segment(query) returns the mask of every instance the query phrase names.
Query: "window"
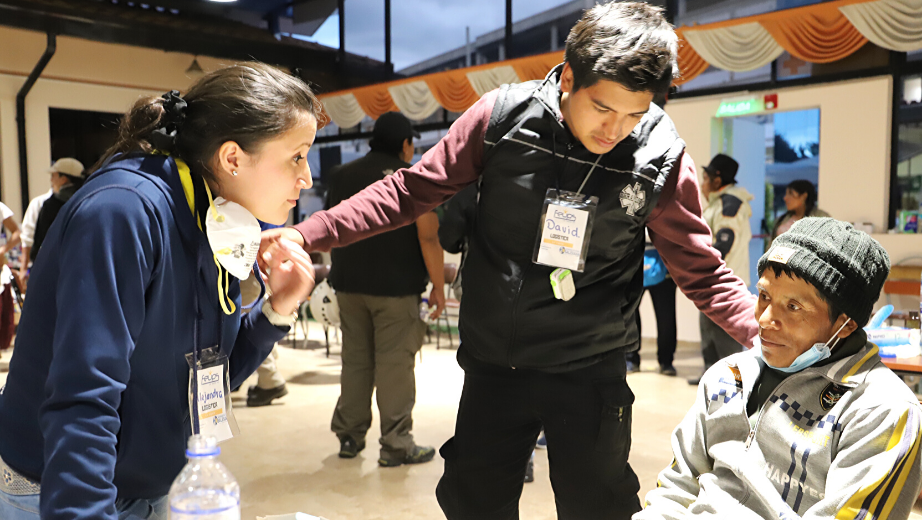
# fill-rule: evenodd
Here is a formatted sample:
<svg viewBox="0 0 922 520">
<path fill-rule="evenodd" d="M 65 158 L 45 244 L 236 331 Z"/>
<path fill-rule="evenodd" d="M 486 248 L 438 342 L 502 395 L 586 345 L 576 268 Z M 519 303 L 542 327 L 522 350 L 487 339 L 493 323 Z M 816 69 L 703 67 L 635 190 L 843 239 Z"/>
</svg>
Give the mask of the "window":
<svg viewBox="0 0 922 520">
<path fill-rule="evenodd" d="M 750 279 L 754 284 L 757 279 L 756 265 L 766 246 L 765 238 L 775 227 L 776 221 L 788 211 L 784 198 L 787 186 L 794 181 L 809 181 L 814 187 L 818 187 L 820 109 L 811 109 L 748 116 L 717 118 L 712 128 L 712 154 L 723 153 L 732 157 L 740 163 L 735 183 L 750 193 L 754 198 L 749 202 L 752 212 L 750 227 L 753 237 L 750 247 Z"/>
<path fill-rule="evenodd" d="M 893 195 L 894 202 L 898 204 L 898 210 L 919 210 L 922 205 L 922 75 L 903 77 L 898 93 L 901 97 L 898 118 L 897 182 L 893 189 L 897 191 Z"/>
</svg>

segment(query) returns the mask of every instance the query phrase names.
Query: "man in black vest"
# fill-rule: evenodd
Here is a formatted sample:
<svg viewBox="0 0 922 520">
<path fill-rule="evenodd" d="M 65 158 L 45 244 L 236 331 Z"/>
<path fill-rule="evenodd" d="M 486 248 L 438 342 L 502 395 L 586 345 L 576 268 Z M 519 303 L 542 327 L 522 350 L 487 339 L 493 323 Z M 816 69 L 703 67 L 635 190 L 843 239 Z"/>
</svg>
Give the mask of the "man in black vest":
<svg viewBox="0 0 922 520">
<path fill-rule="evenodd" d="M 436 318 L 445 307 L 443 253 L 438 240 L 438 217 L 433 211 L 420 217 L 416 223 L 345 247 L 333 249 L 330 281 L 337 294 L 343 338 L 341 392 L 332 421 L 332 429 L 341 441 L 340 458 L 354 458 L 365 446 L 365 435 L 372 422 L 371 399 L 376 387 L 381 426 L 379 465 L 387 467 L 431 461 L 435 452 L 434 448 L 416 445 L 411 434 L 413 409 L 415 402 L 415 356 L 422 344 L 425 326 L 420 317 L 420 297 L 430 280 L 434 283 L 429 302 L 435 309 L 431 317 Z M 327 205 L 332 207 L 400 169 L 409 167 L 414 153 L 413 138 L 419 136 L 405 116 L 395 111 L 379 116 L 374 128 L 370 152 L 364 157 L 339 167 L 332 172 Z"/>
<path fill-rule="evenodd" d="M 668 115 L 651 102 L 655 93 L 665 91 L 677 73 L 677 37 L 660 10 L 643 3 L 613 2 L 589 8 L 567 37 L 565 60 L 543 80 L 505 86 L 484 96 L 454 123 L 447 135 L 412 167 L 398 172 L 329 211 L 319 212 L 296 227 L 264 234 L 263 248 L 271 257 L 279 235 L 310 250 L 326 250 L 411 223 L 468 185 L 480 182 L 476 217 L 464 269 L 458 360 L 466 375 L 454 436 L 440 448 L 446 467 L 436 493 L 447 519 L 516 520 L 526 467 L 541 427 L 545 430 L 558 515 L 561 520 L 627 519 L 640 509 L 638 480 L 628 463 L 633 395 L 626 381 L 625 353 L 639 348 L 636 317 L 642 293 L 642 266 L 645 226 L 677 285 L 704 313 L 748 347 L 759 330 L 754 318 L 755 298 L 722 262 L 701 215 L 696 168 Z"/>
<path fill-rule="evenodd" d="M 34 235 L 29 252 L 29 257 L 24 259 L 27 266 L 30 261 L 35 261 L 43 243 L 44 239 L 62 207 L 84 183 L 86 176 L 86 172 L 82 163 L 72 158 L 63 158 L 55 162 L 50 170 L 53 195 L 45 200 L 40 209 L 34 229 Z"/>
</svg>

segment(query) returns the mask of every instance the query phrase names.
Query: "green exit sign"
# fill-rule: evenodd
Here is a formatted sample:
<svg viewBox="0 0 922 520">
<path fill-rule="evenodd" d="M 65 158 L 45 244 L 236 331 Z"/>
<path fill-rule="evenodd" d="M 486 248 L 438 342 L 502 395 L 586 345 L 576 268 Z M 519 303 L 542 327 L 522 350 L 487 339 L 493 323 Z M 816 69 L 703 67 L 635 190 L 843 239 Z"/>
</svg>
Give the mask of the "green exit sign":
<svg viewBox="0 0 922 520">
<path fill-rule="evenodd" d="M 738 99 L 722 101 L 716 113 L 716 117 L 727 117 L 744 115 L 764 111 L 764 100 L 760 97 L 750 97 L 752 98 Z"/>
</svg>

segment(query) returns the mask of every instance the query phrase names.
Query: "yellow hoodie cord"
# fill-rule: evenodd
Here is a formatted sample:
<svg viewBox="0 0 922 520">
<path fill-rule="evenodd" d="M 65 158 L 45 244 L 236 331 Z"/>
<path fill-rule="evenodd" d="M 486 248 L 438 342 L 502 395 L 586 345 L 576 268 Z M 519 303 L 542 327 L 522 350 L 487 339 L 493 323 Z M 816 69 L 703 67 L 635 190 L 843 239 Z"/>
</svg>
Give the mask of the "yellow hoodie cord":
<svg viewBox="0 0 922 520">
<path fill-rule="evenodd" d="M 228 295 L 229 279 L 228 273 L 220 264 L 216 256 L 214 256 L 214 260 L 218 268 L 218 298 L 221 304 L 223 312 L 227 315 L 231 315 L 236 311 L 236 307 L 234 303 Z M 190 170 L 187 164 L 179 158 L 174 158 L 187 202 L 194 217 L 197 215 L 195 208 L 194 188 Z M 209 186 L 206 181 L 205 187 L 209 200 L 210 208 L 214 212 L 215 220 L 219 222 L 223 221 L 224 217 L 218 214 Z M 203 231 L 200 219 L 196 218 L 199 229 Z"/>
</svg>

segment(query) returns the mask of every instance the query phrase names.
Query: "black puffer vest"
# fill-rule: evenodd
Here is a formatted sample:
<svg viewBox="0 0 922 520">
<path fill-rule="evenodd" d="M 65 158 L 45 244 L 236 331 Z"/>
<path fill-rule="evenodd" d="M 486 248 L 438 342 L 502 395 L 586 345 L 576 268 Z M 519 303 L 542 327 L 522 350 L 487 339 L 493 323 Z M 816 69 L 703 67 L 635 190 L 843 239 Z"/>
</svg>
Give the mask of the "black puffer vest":
<svg viewBox="0 0 922 520">
<path fill-rule="evenodd" d="M 588 151 L 565 127 L 559 112 L 559 66 L 544 80 L 501 86 L 485 137 L 484 162 L 475 227 L 463 269 L 463 300 L 460 323 L 463 347 L 476 358 L 497 365 L 565 372 L 591 364 L 617 349 L 635 348 L 639 339 L 635 318 L 642 294 L 642 261 L 644 245 L 644 224 L 668 178 L 678 166 L 685 147 L 668 116 L 654 104 L 632 133 L 601 159 L 582 193 L 599 197 L 599 202 L 584 271 L 574 274 L 577 295 L 569 301 L 556 300 L 548 280 L 553 268 L 532 263 L 546 191 L 558 183 L 562 190 L 577 191 L 598 156 Z"/>
</svg>

